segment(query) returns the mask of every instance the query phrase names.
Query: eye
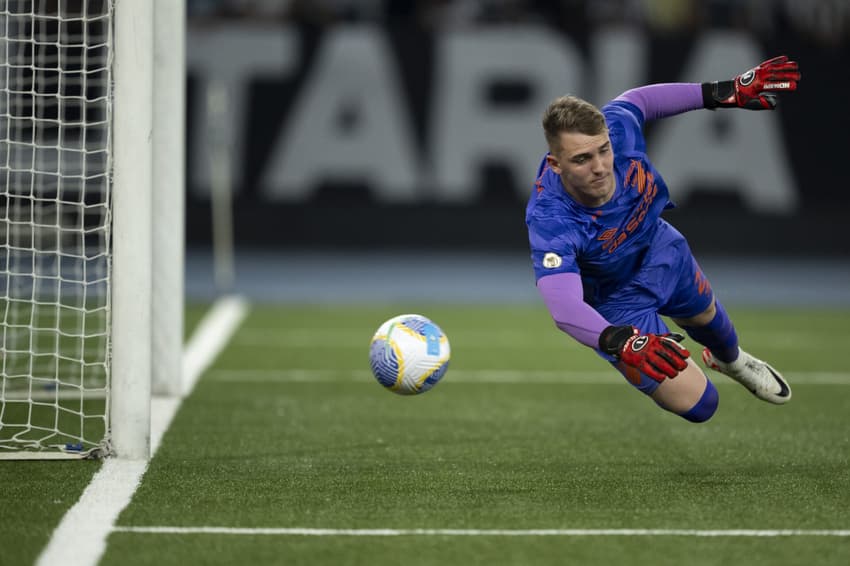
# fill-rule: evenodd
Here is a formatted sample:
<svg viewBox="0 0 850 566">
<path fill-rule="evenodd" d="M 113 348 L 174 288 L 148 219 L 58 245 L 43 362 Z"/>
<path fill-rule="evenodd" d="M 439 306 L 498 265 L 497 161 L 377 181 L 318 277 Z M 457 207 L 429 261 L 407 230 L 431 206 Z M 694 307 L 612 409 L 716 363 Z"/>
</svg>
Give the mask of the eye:
<svg viewBox="0 0 850 566">
<path fill-rule="evenodd" d="M 609 152 L 610 152 L 610 146 L 606 146 L 600 149 L 600 153 L 605 154 Z"/>
</svg>

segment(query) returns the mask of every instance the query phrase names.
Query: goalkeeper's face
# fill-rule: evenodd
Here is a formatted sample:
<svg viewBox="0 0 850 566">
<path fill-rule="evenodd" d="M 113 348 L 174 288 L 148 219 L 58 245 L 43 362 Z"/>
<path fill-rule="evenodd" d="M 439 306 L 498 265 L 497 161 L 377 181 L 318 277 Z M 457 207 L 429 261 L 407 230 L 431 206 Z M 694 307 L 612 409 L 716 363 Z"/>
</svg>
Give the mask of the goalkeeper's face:
<svg viewBox="0 0 850 566">
<path fill-rule="evenodd" d="M 614 194 L 615 180 L 613 169 L 614 157 L 608 132 L 604 131 L 596 136 L 570 132 L 560 132 L 560 147 L 557 151 L 551 152 L 547 159 L 552 170 L 559 175 L 567 192 L 581 204 L 591 207 L 598 207 L 609 201 Z"/>
</svg>

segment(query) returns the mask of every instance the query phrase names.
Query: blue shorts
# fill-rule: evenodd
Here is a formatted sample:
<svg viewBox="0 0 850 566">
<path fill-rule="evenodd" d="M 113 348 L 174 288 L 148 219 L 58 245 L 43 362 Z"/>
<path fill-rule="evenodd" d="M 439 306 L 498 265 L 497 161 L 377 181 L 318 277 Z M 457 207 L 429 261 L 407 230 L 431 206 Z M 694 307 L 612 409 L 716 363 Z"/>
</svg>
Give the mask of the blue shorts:
<svg viewBox="0 0 850 566">
<path fill-rule="evenodd" d="M 689 318 L 704 312 L 711 304 L 713 297 L 711 286 L 693 256 L 684 236 L 669 224 L 663 223 L 660 228 L 638 271 L 631 281 L 617 289 L 600 303 L 592 306 L 611 323 L 617 325 L 629 324 L 646 333 L 665 333 L 670 331 L 660 316 L 675 318 Z M 659 383 L 634 369 L 618 364 L 609 356 L 597 350 L 602 357 L 614 364 L 630 383 L 645 394 L 651 394 L 658 387 Z"/>
</svg>

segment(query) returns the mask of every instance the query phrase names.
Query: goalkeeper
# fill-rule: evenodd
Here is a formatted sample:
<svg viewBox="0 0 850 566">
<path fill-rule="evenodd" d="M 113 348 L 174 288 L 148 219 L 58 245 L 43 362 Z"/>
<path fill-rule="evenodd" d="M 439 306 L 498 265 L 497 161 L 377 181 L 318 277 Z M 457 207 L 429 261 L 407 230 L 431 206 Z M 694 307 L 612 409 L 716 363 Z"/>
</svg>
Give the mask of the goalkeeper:
<svg viewBox="0 0 850 566">
<path fill-rule="evenodd" d="M 660 316 L 669 317 L 694 340 L 704 346 L 703 363 L 742 384 L 758 398 L 777 405 L 789 401 L 792 393 L 785 379 L 774 368 L 741 349 L 734 326 L 692 254 L 685 238 L 660 216 L 664 209 L 673 207 L 666 183 L 645 154 L 644 123 L 697 109 L 734 108 L 769 111 L 777 107 L 777 93 L 795 91 L 800 75 L 797 64 L 783 55 L 767 61 L 731 80 L 718 82 L 654 84 L 629 90 L 600 109 L 574 96 L 558 97 L 543 113 L 543 127 L 549 149 L 540 166 L 526 213 L 532 259 L 538 288 L 557 327 L 609 360 L 630 383 L 665 409 L 693 422 L 704 422 L 714 414 L 718 405 L 718 391 L 680 343 L 684 336 L 671 333 Z"/>
</svg>

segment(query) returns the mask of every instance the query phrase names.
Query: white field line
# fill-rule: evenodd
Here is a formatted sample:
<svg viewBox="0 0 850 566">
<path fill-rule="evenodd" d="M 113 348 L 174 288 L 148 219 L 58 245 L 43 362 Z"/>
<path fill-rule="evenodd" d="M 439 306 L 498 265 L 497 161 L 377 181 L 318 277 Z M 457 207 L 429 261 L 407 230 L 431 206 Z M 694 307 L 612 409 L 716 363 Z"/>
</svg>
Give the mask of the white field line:
<svg viewBox="0 0 850 566">
<path fill-rule="evenodd" d="M 130 501 L 146 470 L 148 461 L 142 460 L 124 460 L 112 458 L 105 461 L 77 502 L 63 517 L 37 561 L 38 566 L 95 566 L 105 551 L 107 538 L 118 516 Z M 214 304 L 202 321 L 185 347 L 183 357 L 183 379 L 186 394 L 190 393 L 200 375 L 212 362 L 241 323 L 248 311 L 247 303 L 237 297 L 225 297 Z M 151 458 L 156 451 L 166 430 L 181 404 L 182 399 L 153 397 L 151 405 Z"/>
<path fill-rule="evenodd" d="M 783 529 L 775 530 L 737 529 L 713 530 L 681 529 L 534 529 L 524 530 L 502 529 L 333 529 L 311 528 L 239 528 L 217 527 L 175 527 L 137 526 L 135 527 L 115 527 L 113 532 L 121 532 L 147 534 L 182 534 L 189 535 L 202 534 L 229 535 L 314 536 L 318 537 L 339 536 L 372 537 L 412 536 L 494 536 L 498 537 L 547 536 L 572 537 L 603 536 L 648 536 L 719 537 L 780 537 L 803 536 L 834 537 L 850 537 L 850 530 Z"/>
<path fill-rule="evenodd" d="M 614 370 L 571 371 L 549 370 L 522 371 L 518 370 L 454 370 L 450 368 L 445 377 L 445 382 L 492 384 L 500 383 L 533 384 L 596 384 L 605 385 L 623 383 L 623 378 Z M 337 383 L 369 380 L 373 379 L 369 370 L 330 370 L 301 368 L 281 370 L 215 370 L 209 373 L 208 378 L 212 381 L 251 383 L 333 382 Z M 787 379 L 794 385 L 850 385 L 850 372 L 784 372 Z M 734 383 L 719 374 L 710 373 L 715 384 Z"/>
</svg>

